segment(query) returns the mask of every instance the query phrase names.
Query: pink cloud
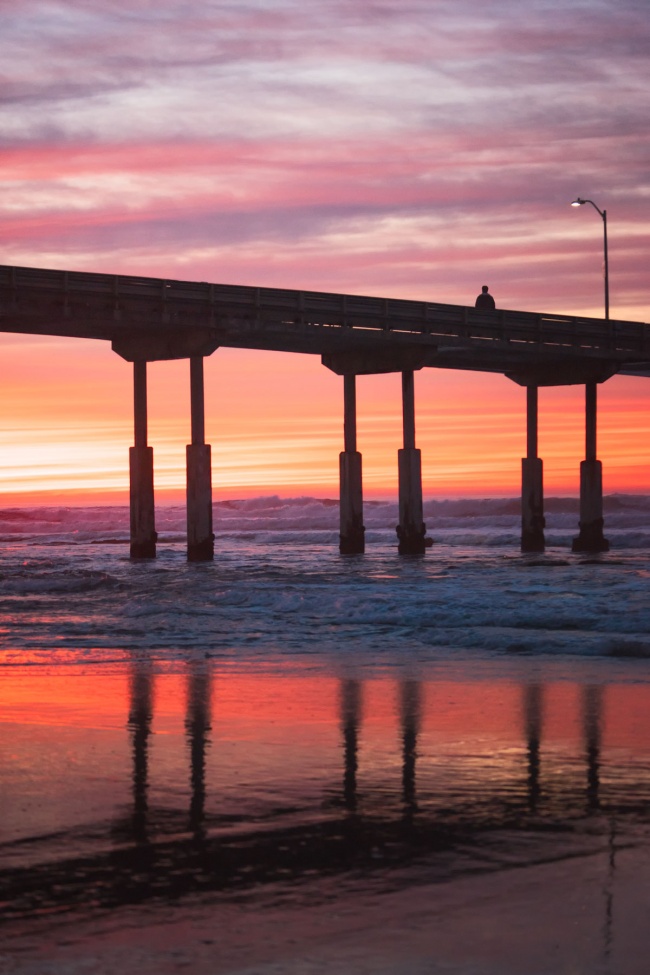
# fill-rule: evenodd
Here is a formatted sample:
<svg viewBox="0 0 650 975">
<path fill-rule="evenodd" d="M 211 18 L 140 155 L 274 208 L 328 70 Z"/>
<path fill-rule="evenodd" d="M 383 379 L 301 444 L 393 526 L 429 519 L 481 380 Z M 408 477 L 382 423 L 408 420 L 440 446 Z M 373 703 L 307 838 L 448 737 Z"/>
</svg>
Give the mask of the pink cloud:
<svg viewBox="0 0 650 975">
<path fill-rule="evenodd" d="M 574 10 L 550 3 L 533 10 L 511 0 L 490 11 L 473 0 L 395 4 L 378 2 L 206 4 L 189 12 L 181 2 L 100 2 L 53 8 L 44 19 L 30 3 L 9 9 L 1 46 L 9 72 L 5 111 L 1 238 L 11 261 L 126 270 L 130 267 L 207 278 L 419 295 L 441 290 L 451 301 L 468 292 L 467 278 L 488 273 L 511 304 L 539 308 L 541 301 L 591 309 L 597 305 L 600 231 L 596 215 L 569 211 L 568 202 L 578 194 L 598 199 L 610 211 L 612 267 L 621 306 L 638 307 L 643 300 L 648 146 L 640 58 L 649 27 L 641 4 L 625 0 L 611 14 L 599 4 Z"/>
</svg>

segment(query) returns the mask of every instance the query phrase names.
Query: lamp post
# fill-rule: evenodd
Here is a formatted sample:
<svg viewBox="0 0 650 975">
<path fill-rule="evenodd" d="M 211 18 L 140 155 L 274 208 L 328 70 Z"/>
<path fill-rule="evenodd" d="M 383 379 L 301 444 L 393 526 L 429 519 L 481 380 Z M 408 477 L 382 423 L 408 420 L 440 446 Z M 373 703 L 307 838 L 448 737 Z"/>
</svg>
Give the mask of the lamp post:
<svg viewBox="0 0 650 975">
<path fill-rule="evenodd" d="M 596 440 L 597 380 L 591 380 L 586 383 L 586 445 L 585 460 L 581 463 L 580 474 L 580 509 L 579 536 L 573 539 L 572 550 L 575 552 L 603 552 L 609 550 L 609 543 L 604 537 L 602 478 L 602 463 L 597 459 Z M 604 281 L 605 319 L 609 321 L 609 285 L 608 262 L 607 219 L 606 210 L 602 210 L 591 200 L 578 198 L 570 205 L 579 206 L 590 203 L 603 219 L 604 241 Z"/>
<path fill-rule="evenodd" d="M 578 198 L 570 204 L 575 207 L 583 205 L 587 203 L 591 204 L 601 217 L 603 221 L 604 239 L 604 286 L 605 308 L 605 319 L 609 321 L 609 285 L 608 262 L 607 220 L 607 210 L 601 210 L 592 200 Z"/>
</svg>

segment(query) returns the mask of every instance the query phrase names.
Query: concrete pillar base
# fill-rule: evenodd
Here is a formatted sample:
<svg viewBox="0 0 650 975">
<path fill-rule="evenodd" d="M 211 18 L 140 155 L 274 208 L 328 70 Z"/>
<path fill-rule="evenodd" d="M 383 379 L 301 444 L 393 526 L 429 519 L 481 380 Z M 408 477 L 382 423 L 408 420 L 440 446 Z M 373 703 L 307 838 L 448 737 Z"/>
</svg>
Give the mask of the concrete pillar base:
<svg viewBox="0 0 650 975">
<path fill-rule="evenodd" d="M 155 558 L 157 535 L 155 528 L 154 488 L 153 475 L 153 448 L 149 446 L 134 446 L 129 449 L 130 491 L 130 557 L 135 558 Z"/>
<path fill-rule="evenodd" d="M 421 451 L 416 448 L 403 448 L 398 451 L 399 492 L 399 524 L 396 529 L 398 540 L 398 553 L 404 555 L 423 554 L 431 542 L 426 536 L 426 526 L 423 521 L 422 483 L 421 476 Z"/>
<path fill-rule="evenodd" d="M 545 539 L 544 534 L 545 520 L 543 512 L 543 463 L 541 459 L 534 457 L 522 458 L 522 519 L 521 552 L 543 552 L 545 548 Z"/>
<path fill-rule="evenodd" d="M 576 553 L 595 553 L 606 552 L 610 550 L 610 546 L 609 541 L 605 538 L 603 533 L 604 523 L 603 519 L 599 519 L 598 521 L 586 524 L 582 522 L 579 523 L 580 533 L 572 542 L 572 551 Z"/>
<path fill-rule="evenodd" d="M 187 478 L 187 557 L 189 561 L 211 561 L 214 556 L 214 535 L 212 529 L 211 457 L 211 446 L 206 444 L 191 444 L 186 446 Z"/>
<path fill-rule="evenodd" d="M 586 460 L 581 463 L 580 470 L 580 509 L 579 536 L 573 539 L 572 552 L 596 553 L 609 551 L 609 543 L 603 534 L 604 523 L 602 509 L 602 463 L 597 460 Z"/>
<path fill-rule="evenodd" d="M 362 473 L 362 457 L 359 451 L 345 451 L 340 453 L 340 554 L 362 554 L 365 550 L 365 528 L 363 524 Z"/>
</svg>

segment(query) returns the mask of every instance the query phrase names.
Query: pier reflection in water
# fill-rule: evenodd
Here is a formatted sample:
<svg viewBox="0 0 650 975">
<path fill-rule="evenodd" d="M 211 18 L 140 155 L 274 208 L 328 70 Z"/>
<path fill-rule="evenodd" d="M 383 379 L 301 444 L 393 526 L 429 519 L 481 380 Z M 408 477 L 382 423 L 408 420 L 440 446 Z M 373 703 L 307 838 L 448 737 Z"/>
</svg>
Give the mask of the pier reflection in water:
<svg viewBox="0 0 650 975">
<path fill-rule="evenodd" d="M 616 947 L 617 926 L 636 922 L 616 915 L 617 884 L 626 903 L 631 893 L 617 874 L 623 853 L 646 863 L 650 791 L 650 701 L 646 685 L 378 678 L 221 672 L 204 660 L 180 672 L 159 672 L 139 658 L 128 669 L 108 676 L 69 669 L 66 674 L 17 669 L 4 675 L 3 696 L 1 898 L 10 931 L 26 931 L 42 922 L 87 920 L 143 905 L 181 904 L 189 897 L 257 900 L 284 888 L 312 903 L 332 897 L 332 880 L 340 897 L 349 890 L 419 892 L 432 883 L 441 891 L 474 877 L 502 878 L 513 868 L 540 870 L 540 891 L 545 877 L 540 864 L 598 863 L 600 906 L 584 919 L 596 960 L 606 971 Z"/>
</svg>

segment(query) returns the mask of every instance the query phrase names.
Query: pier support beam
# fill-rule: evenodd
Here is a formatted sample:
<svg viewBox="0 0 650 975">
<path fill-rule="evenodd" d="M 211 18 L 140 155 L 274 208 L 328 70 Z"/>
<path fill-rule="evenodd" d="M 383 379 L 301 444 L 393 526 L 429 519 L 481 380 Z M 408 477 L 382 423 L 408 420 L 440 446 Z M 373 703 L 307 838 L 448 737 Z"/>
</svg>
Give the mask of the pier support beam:
<svg viewBox="0 0 650 975">
<path fill-rule="evenodd" d="M 214 536 L 212 528 L 211 451 L 211 446 L 205 443 L 203 359 L 201 356 L 190 357 L 191 411 L 191 443 L 186 448 L 187 476 L 187 556 L 189 561 L 211 561 L 214 556 Z"/>
<path fill-rule="evenodd" d="M 585 459 L 580 466 L 580 511 L 579 534 L 573 541 L 571 551 L 593 553 L 609 551 L 609 542 L 604 538 L 603 531 L 604 524 L 603 513 L 602 464 L 597 458 L 596 440 L 597 434 L 597 382 L 588 382 L 585 387 L 586 421 L 586 442 Z"/>
<path fill-rule="evenodd" d="M 129 451 L 130 493 L 130 557 L 135 558 L 156 558 L 156 543 L 153 471 L 153 448 L 147 445 L 147 364 L 145 360 L 138 360 L 133 362 L 134 390 L 134 445 Z"/>
<path fill-rule="evenodd" d="M 339 461 L 340 475 L 340 554 L 362 554 L 365 550 L 365 528 L 363 524 L 362 467 L 362 456 L 357 450 L 356 423 L 356 375 L 347 373 L 344 377 L 344 451 L 340 453 Z"/>
<path fill-rule="evenodd" d="M 423 521 L 423 511 L 421 465 L 421 453 L 415 446 L 414 372 L 411 370 L 402 372 L 403 428 L 404 447 L 398 453 L 399 491 L 399 524 L 396 529 L 399 541 L 398 550 L 400 554 L 423 554 L 427 546 L 426 533 L 426 526 Z"/>
<path fill-rule="evenodd" d="M 522 459 L 522 519 L 521 552 L 543 552 L 545 548 L 544 528 L 545 522 L 543 507 L 543 462 L 538 456 L 538 386 L 527 386 L 526 390 L 527 394 L 527 456 Z"/>
</svg>

